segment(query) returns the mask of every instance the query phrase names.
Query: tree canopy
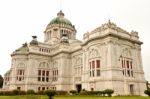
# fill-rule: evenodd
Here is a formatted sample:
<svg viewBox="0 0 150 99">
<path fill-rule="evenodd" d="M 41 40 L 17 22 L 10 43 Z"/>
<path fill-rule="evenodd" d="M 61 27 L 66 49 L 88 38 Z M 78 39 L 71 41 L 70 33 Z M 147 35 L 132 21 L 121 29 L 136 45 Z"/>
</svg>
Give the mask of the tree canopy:
<svg viewBox="0 0 150 99">
<path fill-rule="evenodd" d="M 1 74 L 0 76 L 0 88 L 2 88 L 3 84 L 3 78 Z"/>
</svg>

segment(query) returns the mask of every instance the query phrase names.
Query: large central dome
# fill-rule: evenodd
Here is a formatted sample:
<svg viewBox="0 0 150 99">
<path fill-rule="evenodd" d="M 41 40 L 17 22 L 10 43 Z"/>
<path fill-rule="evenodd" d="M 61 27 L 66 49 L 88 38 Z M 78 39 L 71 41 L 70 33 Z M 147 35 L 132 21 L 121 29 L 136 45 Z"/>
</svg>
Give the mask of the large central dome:
<svg viewBox="0 0 150 99">
<path fill-rule="evenodd" d="M 64 17 L 64 13 L 60 10 L 58 14 L 57 12 L 57 17 L 56 17 L 50 21 L 50 22 L 47 26 L 45 31 L 44 32 L 45 37 L 44 35 L 44 41 L 50 44 L 53 44 L 60 43 L 60 41 L 63 37 L 64 33 L 66 35 L 67 39 L 72 40 L 74 40 L 76 37 L 76 30 L 74 26 L 69 20 Z"/>
<path fill-rule="evenodd" d="M 60 24 L 68 26 L 72 26 L 71 27 L 73 26 L 71 22 L 67 19 L 64 17 L 64 14 L 61 10 L 57 15 L 57 17 L 51 20 L 51 21 L 48 25 L 48 26 L 54 24 Z"/>
</svg>

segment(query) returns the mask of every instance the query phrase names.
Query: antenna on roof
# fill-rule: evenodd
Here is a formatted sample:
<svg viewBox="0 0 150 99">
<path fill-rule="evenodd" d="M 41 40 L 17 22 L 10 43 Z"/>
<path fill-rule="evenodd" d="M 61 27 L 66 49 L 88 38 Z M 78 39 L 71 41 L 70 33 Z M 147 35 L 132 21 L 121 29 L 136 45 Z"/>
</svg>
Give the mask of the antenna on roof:
<svg viewBox="0 0 150 99">
<path fill-rule="evenodd" d="M 112 18 L 111 17 L 111 13 L 108 13 L 108 19 L 106 20 L 111 20 Z"/>
<path fill-rule="evenodd" d="M 60 0 L 60 8 L 58 9 L 62 10 L 62 0 Z"/>
</svg>

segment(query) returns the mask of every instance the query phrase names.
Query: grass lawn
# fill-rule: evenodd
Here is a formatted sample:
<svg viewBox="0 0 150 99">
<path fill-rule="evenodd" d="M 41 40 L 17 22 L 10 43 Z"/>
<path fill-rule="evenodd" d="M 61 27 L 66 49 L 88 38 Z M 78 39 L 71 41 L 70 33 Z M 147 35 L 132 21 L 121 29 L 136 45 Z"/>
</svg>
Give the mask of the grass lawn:
<svg viewBox="0 0 150 99">
<path fill-rule="evenodd" d="M 54 99 L 150 99 L 149 97 L 139 97 L 133 96 L 129 97 L 131 96 L 123 97 L 107 97 L 93 96 L 55 96 Z M 24 96 L 0 96 L 0 99 L 48 99 L 48 97 L 46 96 L 41 96 L 31 95 L 28 95 Z"/>
</svg>

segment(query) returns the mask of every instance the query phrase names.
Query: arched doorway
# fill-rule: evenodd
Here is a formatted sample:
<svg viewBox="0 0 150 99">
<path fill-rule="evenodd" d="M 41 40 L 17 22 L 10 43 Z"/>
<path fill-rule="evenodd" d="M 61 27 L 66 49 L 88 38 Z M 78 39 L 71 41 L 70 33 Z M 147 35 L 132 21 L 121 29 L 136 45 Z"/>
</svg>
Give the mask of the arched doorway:
<svg viewBox="0 0 150 99">
<path fill-rule="evenodd" d="M 76 88 L 79 94 L 80 90 L 81 92 L 82 86 L 81 84 L 76 84 Z"/>
</svg>

